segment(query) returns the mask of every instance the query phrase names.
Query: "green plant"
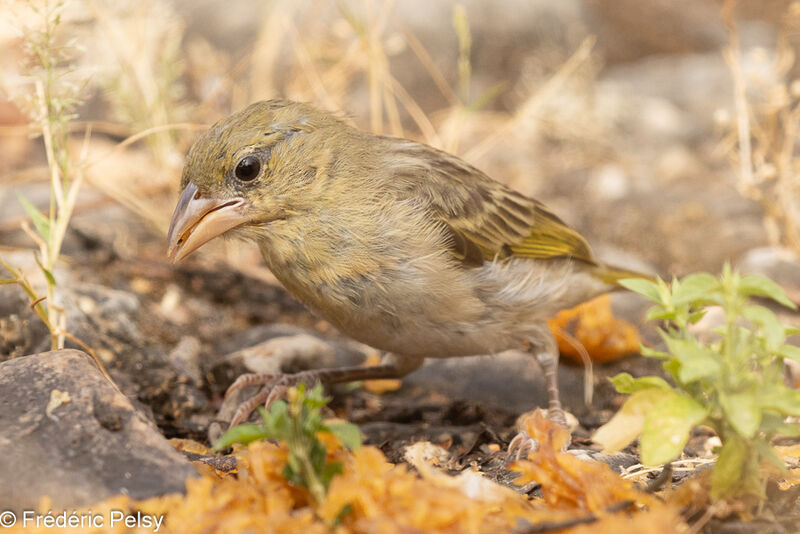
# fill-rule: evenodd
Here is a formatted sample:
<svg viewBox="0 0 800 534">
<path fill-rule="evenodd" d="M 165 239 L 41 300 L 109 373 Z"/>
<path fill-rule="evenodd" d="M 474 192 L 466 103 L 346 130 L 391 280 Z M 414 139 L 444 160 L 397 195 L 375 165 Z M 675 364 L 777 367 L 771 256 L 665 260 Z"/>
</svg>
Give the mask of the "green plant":
<svg viewBox="0 0 800 534">
<path fill-rule="evenodd" d="M 69 149 L 69 127 L 80 99 L 82 85 L 71 66 L 71 55 L 77 50 L 73 43 L 61 44 L 57 38 L 62 21 L 62 13 L 67 2 L 42 0 L 26 2 L 40 23 L 39 28 L 27 28 L 23 33 L 23 40 L 28 59 L 26 73 L 32 84 L 32 89 L 20 99 L 30 118 L 31 122 L 41 134 L 47 159 L 50 182 L 50 195 L 49 208 L 46 214 L 40 211 L 19 192 L 18 196 L 21 204 L 33 223 L 35 231 L 26 224 L 22 227 L 38 246 L 37 264 L 45 276 L 46 294 L 40 298 L 21 272 L 3 262 L 3 265 L 14 277 L 1 282 L 20 284 L 33 301 L 32 305 L 50 331 L 52 349 L 63 348 L 66 335 L 63 310 L 54 303 L 56 279 L 53 273 L 83 179 L 81 166 L 73 161 Z M 39 304 L 45 300 L 45 309 Z"/>
<path fill-rule="evenodd" d="M 322 409 L 331 399 L 324 397 L 322 385 L 317 384 L 308 392 L 304 383 L 288 390 L 288 402 L 278 401 L 272 403 L 268 412 L 260 408 L 263 423 L 259 424 L 241 424 L 228 430 L 215 445 L 215 450 L 222 450 L 236 443 L 246 444 L 254 441 L 268 439 L 280 441 L 287 444 L 289 455 L 283 473 L 285 478 L 291 483 L 308 488 L 317 504 L 323 501 L 332 478 L 342 470 L 342 463 L 328 460 L 326 447 L 318 437 L 318 433 L 329 433 L 335 435 L 344 446 L 352 450 L 361 446 L 361 433 L 355 425 L 348 423 L 327 423 L 322 416 Z"/>
<path fill-rule="evenodd" d="M 675 388 L 661 378 L 650 376 L 635 378 L 625 372 L 611 379 L 619 392 L 631 394 L 617 415 L 596 433 L 594 439 L 611 450 L 620 449 L 639 435 L 642 460 L 645 465 L 656 465 L 672 461 L 681 454 L 693 427 L 704 424 L 718 433 L 722 443 L 712 477 L 711 495 L 716 498 L 753 496 L 763 498 L 766 473 L 761 464 L 766 461 L 784 471 L 784 464 L 769 442 L 777 435 L 799 436 L 800 426 L 786 422 L 786 416 L 800 416 L 800 392 L 784 385 L 784 358 L 800 361 L 800 348 L 786 344 L 786 337 L 799 333 L 798 329 L 784 326 L 772 311 L 751 301 L 750 297 L 765 297 L 793 309 L 797 308 L 777 284 L 764 277 L 753 275 L 743 276 L 726 265 L 718 278 L 707 273 L 696 273 L 671 283 L 629 279 L 621 283 L 655 303 L 647 315 L 648 319 L 664 321 L 659 331 L 666 345 L 665 352 L 644 347 L 641 354 L 663 360 L 664 368 L 675 383 Z M 706 315 L 710 306 L 719 306 L 724 315 L 724 323 L 713 329 L 713 340 L 703 340 L 690 327 Z"/>
</svg>

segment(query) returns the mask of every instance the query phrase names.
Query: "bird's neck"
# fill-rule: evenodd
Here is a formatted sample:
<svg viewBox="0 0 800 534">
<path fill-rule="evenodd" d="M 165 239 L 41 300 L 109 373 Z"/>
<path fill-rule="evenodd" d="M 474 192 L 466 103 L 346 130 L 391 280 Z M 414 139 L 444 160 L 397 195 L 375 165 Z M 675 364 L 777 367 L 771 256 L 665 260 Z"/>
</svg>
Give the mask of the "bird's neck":
<svg viewBox="0 0 800 534">
<path fill-rule="evenodd" d="M 292 221 L 282 221 L 257 243 L 268 266 L 279 281 L 293 294 L 310 304 L 316 301 L 322 288 L 336 287 L 348 281 L 377 274 L 380 267 L 373 252 L 375 244 L 369 237 L 369 232 L 356 238 L 344 227 L 333 228 L 320 224 L 310 224 L 304 223 L 296 228 L 288 228 Z"/>
</svg>

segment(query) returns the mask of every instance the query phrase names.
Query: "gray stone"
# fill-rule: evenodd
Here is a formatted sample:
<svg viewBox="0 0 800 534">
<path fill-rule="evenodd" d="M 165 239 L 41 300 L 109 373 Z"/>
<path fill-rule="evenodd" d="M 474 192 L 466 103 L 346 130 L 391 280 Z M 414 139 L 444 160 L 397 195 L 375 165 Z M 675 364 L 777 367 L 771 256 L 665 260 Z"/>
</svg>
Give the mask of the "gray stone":
<svg viewBox="0 0 800 534">
<path fill-rule="evenodd" d="M 42 496 L 50 496 L 54 509 L 85 506 L 117 494 L 126 494 L 137 499 L 184 491 L 186 478 L 198 475 L 191 464 L 172 448 L 166 440 L 144 416 L 135 410 L 128 398 L 117 391 L 102 375 L 86 354 L 75 350 L 66 349 L 32 355 L 0 363 L 0 467 L 4 480 L 15 483 L 0 484 L 0 500 L 5 508 L 17 511 L 36 508 Z"/>
<path fill-rule="evenodd" d="M 468 398 L 476 403 L 514 413 L 522 413 L 537 407 L 547 407 L 547 398 L 543 373 L 535 358 L 527 352 L 512 350 L 493 355 L 438 359 L 429 358 L 421 368 L 408 376 L 404 381 L 411 385 L 417 385 L 452 398 Z M 559 371 L 559 379 L 562 401 L 570 410 L 583 405 L 583 369 L 561 365 Z"/>
<path fill-rule="evenodd" d="M 210 369 L 218 383 L 229 384 L 243 373 L 271 374 L 292 373 L 315 369 L 334 368 L 361 364 L 365 355 L 360 349 L 365 347 L 353 342 L 328 340 L 301 328 L 290 325 L 278 323 L 278 324 L 256 327 L 241 334 L 231 343 L 222 344 L 227 348 L 242 347 L 220 357 L 212 363 Z M 209 441 L 215 442 L 224 430 L 218 421 L 230 421 L 239 405 L 246 400 L 257 393 L 261 386 L 256 386 L 243 389 L 226 396 L 216 416 L 217 421 L 210 424 L 208 432 Z"/>
<path fill-rule="evenodd" d="M 97 284 L 79 283 L 65 288 L 57 293 L 57 303 L 65 309 L 67 317 L 67 330 L 74 335 L 85 342 L 95 341 L 99 338 L 111 338 L 136 344 L 142 341 L 142 336 L 138 329 L 136 316 L 140 309 L 139 297 L 130 292 L 114 289 Z"/>
</svg>

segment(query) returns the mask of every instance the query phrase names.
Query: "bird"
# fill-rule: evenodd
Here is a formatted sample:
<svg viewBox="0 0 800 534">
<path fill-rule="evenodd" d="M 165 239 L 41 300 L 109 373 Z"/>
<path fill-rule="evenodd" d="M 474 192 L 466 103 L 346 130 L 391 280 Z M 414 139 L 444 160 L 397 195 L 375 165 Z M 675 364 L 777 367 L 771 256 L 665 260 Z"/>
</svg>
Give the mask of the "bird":
<svg viewBox="0 0 800 534">
<path fill-rule="evenodd" d="M 195 141 L 186 157 L 180 184 L 181 193 L 168 230 L 168 258 L 176 263 L 219 235 L 254 241 L 273 275 L 292 295 L 347 336 L 385 353 L 379 365 L 311 370 L 293 374 L 244 374 L 231 385 L 227 393 L 253 385 L 261 386 L 259 392 L 239 406 L 229 425 L 244 422 L 258 405 L 271 403 L 289 388 L 302 382 L 331 384 L 371 379 L 401 378 L 420 367 L 425 359 L 491 354 L 522 347 L 538 360 L 543 370 L 548 397 L 548 412 L 553 420 L 565 425 L 557 379 L 558 349 L 546 320 L 557 313 L 619 287 L 622 279 L 647 275 L 599 262 L 586 240 L 539 201 L 507 187 L 458 157 L 419 142 L 361 131 L 340 114 L 323 111 L 308 103 L 277 99 L 256 102 L 214 124 Z"/>
</svg>

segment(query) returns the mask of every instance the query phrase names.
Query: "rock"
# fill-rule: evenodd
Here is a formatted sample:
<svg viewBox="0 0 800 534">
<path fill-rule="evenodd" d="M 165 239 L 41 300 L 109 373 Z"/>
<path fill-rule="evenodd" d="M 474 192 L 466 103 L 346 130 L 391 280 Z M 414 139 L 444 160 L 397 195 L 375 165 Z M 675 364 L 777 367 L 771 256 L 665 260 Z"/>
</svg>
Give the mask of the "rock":
<svg viewBox="0 0 800 534">
<path fill-rule="evenodd" d="M 226 388 L 243 373 L 271 374 L 294 373 L 306 370 L 329 368 L 357 365 L 363 361 L 365 355 L 354 342 L 338 342 L 323 338 L 301 328 L 283 323 L 252 328 L 236 337 L 234 341 L 225 343 L 221 346 L 226 348 L 243 347 L 220 357 L 211 364 L 211 372 L 214 377 L 214 383 L 222 385 Z M 218 421 L 230 421 L 239 405 L 258 392 L 260 386 L 242 389 L 225 398 L 216 416 Z M 211 442 L 215 442 L 222 433 L 222 426 L 216 422 L 209 426 L 208 435 Z"/>
<path fill-rule="evenodd" d="M 50 339 L 48 330 L 30 307 L 31 299 L 18 284 L 2 284 L 0 288 L 0 359 L 18 357 L 50 348 Z M 46 281 L 45 276 L 37 264 L 33 250 L 16 250 L 2 253 L 2 259 L 25 278 L 30 284 L 38 297 L 46 295 Z M 70 284 L 72 280 L 70 271 L 58 265 L 54 272 L 59 283 Z M 0 279 L 10 279 L 11 275 L 4 267 L 0 266 Z"/>
<path fill-rule="evenodd" d="M 0 364 L 0 469 L 5 480 L 25 483 L 0 485 L 0 500 L 6 508 L 15 511 L 36 509 L 42 496 L 49 496 L 54 510 L 85 506 L 117 494 L 125 494 L 137 499 L 184 491 L 186 478 L 198 475 L 191 464 L 173 449 L 153 425 L 120 393 L 105 379 L 86 354 L 75 350 L 65 349 L 13 359 Z"/>
<path fill-rule="evenodd" d="M 214 383 L 226 388 L 241 374 L 246 372 L 265 373 L 291 373 L 311 369 L 357 365 L 364 360 L 365 352 L 357 343 L 349 341 L 334 341 L 320 336 L 308 330 L 290 324 L 277 323 L 254 327 L 220 343 L 204 367 L 214 375 Z"/>
<path fill-rule="evenodd" d="M 100 339 L 108 338 L 135 344 L 145 340 L 137 328 L 137 316 L 141 307 L 138 297 L 132 293 L 95 284 L 78 283 L 66 287 L 56 294 L 58 305 L 65 309 L 67 317 L 67 330 L 75 336 L 87 343 L 97 344 Z"/>
<path fill-rule="evenodd" d="M 10 284 L 0 286 L 0 359 L 19 357 L 39 349 L 43 350 L 49 346 L 49 336 L 47 328 L 30 307 L 30 300 L 20 286 Z"/>
<path fill-rule="evenodd" d="M 200 367 L 199 358 L 201 350 L 201 343 L 196 337 L 190 336 L 184 336 L 168 355 L 167 360 L 179 376 L 188 379 L 191 383 L 197 387 L 201 387 L 203 383 L 202 371 Z"/>
<path fill-rule="evenodd" d="M 543 373 L 535 358 L 526 352 L 513 350 L 490 356 L 476 356 L 438 359 L 429 358 L 421 368 L 404 379 L 404 383 L 423 387 L 451 398 L 466 398 L 491 408 L 505 410 L 511 413 L 522 413 L 537 407 L 547 407 L 547 398 Z M 559 371 L 559 378 L 562 401 L 568 409 L 583 405 L 583 369 L 561 365 Z"/>
</svg>

